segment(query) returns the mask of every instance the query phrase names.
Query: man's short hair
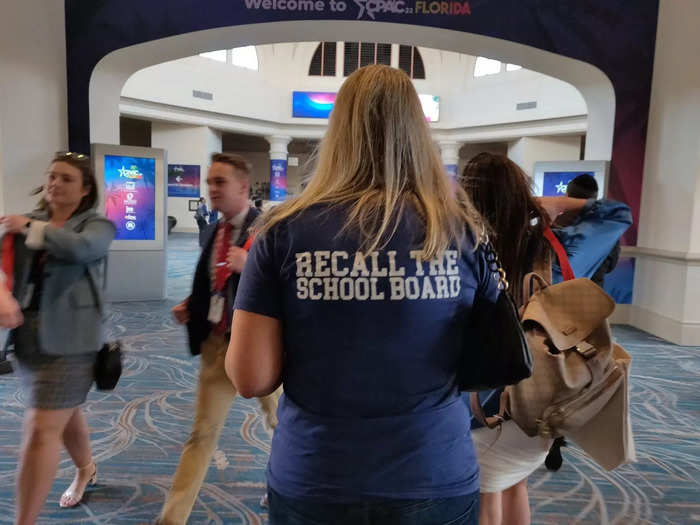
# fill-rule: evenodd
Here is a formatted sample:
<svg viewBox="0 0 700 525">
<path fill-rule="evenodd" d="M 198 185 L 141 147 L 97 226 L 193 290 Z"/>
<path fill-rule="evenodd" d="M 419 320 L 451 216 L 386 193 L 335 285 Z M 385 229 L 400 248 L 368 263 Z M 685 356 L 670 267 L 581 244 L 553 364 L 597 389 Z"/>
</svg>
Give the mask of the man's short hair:
<svg viewBox="0 0 700 525">
<path fill-rule="evenodd" d="M 581 174 L 570 181 L 567 187 L 566 193 L 569 197 L 586 199 L 597 198 L 598 194 L 598 185 L 594 177 L 588 174 Z"/>
<path fill-rule="evenodd" d="M 247 176 L 250 176 L 252 169 L 252 164 L 242 156 L 237 154 L 229 153 L 214 153 L 211 157 L 212 164 L 216 162 L 227 164 L 239 171 Z"/>
</svg>

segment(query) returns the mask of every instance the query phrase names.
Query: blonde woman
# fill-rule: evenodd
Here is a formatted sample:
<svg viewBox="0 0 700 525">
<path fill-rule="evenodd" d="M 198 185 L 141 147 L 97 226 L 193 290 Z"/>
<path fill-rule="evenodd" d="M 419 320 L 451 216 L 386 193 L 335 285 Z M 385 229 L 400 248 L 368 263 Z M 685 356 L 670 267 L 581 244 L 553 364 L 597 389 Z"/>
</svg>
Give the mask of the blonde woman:
<svg viewBox="0 0 700 525">
<path fill-rule="evenodd" d="M 370 66 L 353 73 L 340 89 L 319 154 L 319 163 L 303 194 L 271 210 L 264 218 L 240 279 L 226 364 L 227 373 L 243 397 L 265 396 L 284 384 L 267 476 L 271 524 L 475 524 L 478 516 L 478 466 L 468 427 L 469 414 L 457 391 L 455 377 L 463 339 L 463 328 L 476 294 L 496 300 L 496 282 L 475 250 L 471 231 L 472 209 L 462 189 L 452 189 L 434 145 L 413 84 L 402 71 L 384 66 Z"/>
</svg>

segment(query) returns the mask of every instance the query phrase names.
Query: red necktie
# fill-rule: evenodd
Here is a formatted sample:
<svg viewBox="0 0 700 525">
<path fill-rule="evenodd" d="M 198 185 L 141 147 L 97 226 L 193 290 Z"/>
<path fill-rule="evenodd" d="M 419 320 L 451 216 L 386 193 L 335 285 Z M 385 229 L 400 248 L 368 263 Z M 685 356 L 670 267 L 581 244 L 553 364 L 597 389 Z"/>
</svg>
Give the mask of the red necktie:
<svg viewBox="0 0 700 525">
<path fill-rule="evenodd" d="M 231 243 L 231 234 L 233 227 L 230 223 L 226 222 L 221 225 L 218 234 L 220 235 L 219 239 L 218 250 L 216 261 L 215 286 L 215 291 L 223 295 L 225 303 L 221 319 L 215 328 L 215 333 L 222 335 L 226 333 L 228 326 L 228 302 L 226 296 L 223 292 L 226 283 L 232 272 L 228 266 L 228 253 Z"/>
<path fill-rule="evenodd" d="M 227 279 L 231 276 L 231 271 L 228 267 L 227 259 L 231 243 L 231 234 L 233 227 L 230 223 L 226 222 L 223 225 L 223 232 L 221 240 L 218 247 L 216 270 L 215 277 L 215 290 L 220 292 L 224 289 Z"/>
<path fill-rule="evenodd" d="M 5 275 L 5 283 L 9 291 L 13 292 L 14 264 L 15 260 L 14 239 L 14 234 L 8 234 L 10 233 L 4 235 L 2 242 L 2 270 Z"/>
</svg>

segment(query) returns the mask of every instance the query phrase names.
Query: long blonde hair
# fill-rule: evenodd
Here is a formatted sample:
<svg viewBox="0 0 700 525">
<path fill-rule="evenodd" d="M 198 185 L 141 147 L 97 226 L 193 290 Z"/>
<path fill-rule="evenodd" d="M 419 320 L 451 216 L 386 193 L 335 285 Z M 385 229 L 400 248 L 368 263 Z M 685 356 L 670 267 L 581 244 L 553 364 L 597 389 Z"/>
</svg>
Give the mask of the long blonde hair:
<svg viewBox="0 0 700 525">
<path fill-rule="evenodd" d="M 420 215 L 425 226 L 423 259 L 431 259 L 442 253 L 453 242 L 460 242 L 467 226 L 475 230 L 476 213 L 462 188 L 451 186 L 432 138 L 418 97 L 410 78 L 401 70 L 381 65 L 373 65 L 359 69 L 347 78 L 340 90 L 330 117 L 328 130 L 319 147 L 317 166 L 307 186 L 300 195 L 270 210 L 261 220 L 259 232 L 264 232 L 277 223 L 294 215 L 315 204 L 350 204 L 345 229 L 358 228 L 361 234 L 363 251 L 367 252 L 384 247 L 395 232 L 406 206 L 412 204 Z"/>
</svg>

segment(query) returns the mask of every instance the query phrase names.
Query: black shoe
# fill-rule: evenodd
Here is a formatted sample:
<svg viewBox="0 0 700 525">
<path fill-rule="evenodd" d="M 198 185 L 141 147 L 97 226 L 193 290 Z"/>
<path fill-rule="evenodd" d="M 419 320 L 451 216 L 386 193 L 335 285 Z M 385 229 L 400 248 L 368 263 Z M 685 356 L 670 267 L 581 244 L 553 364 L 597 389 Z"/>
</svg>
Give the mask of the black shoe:
<svg viewBox="0 0 700 525">
<path fill-rule="evenodd" d="M 547 469 L 554 472 L 558 471 L 561 467 L 563 462 L 561 451 L 561 447 L 568 446 L 564 438 L 565 437 L 557 437 L 554 441 L 545 460 L 545 464 Z"/>
<path fill-rule="evenodd" d="M 0 360 L 0 374 L 8 374 L 13 372 L 13 368 L 11 363 L 9 360 L 5 359 L 6 360 Z"/>
</svg>

